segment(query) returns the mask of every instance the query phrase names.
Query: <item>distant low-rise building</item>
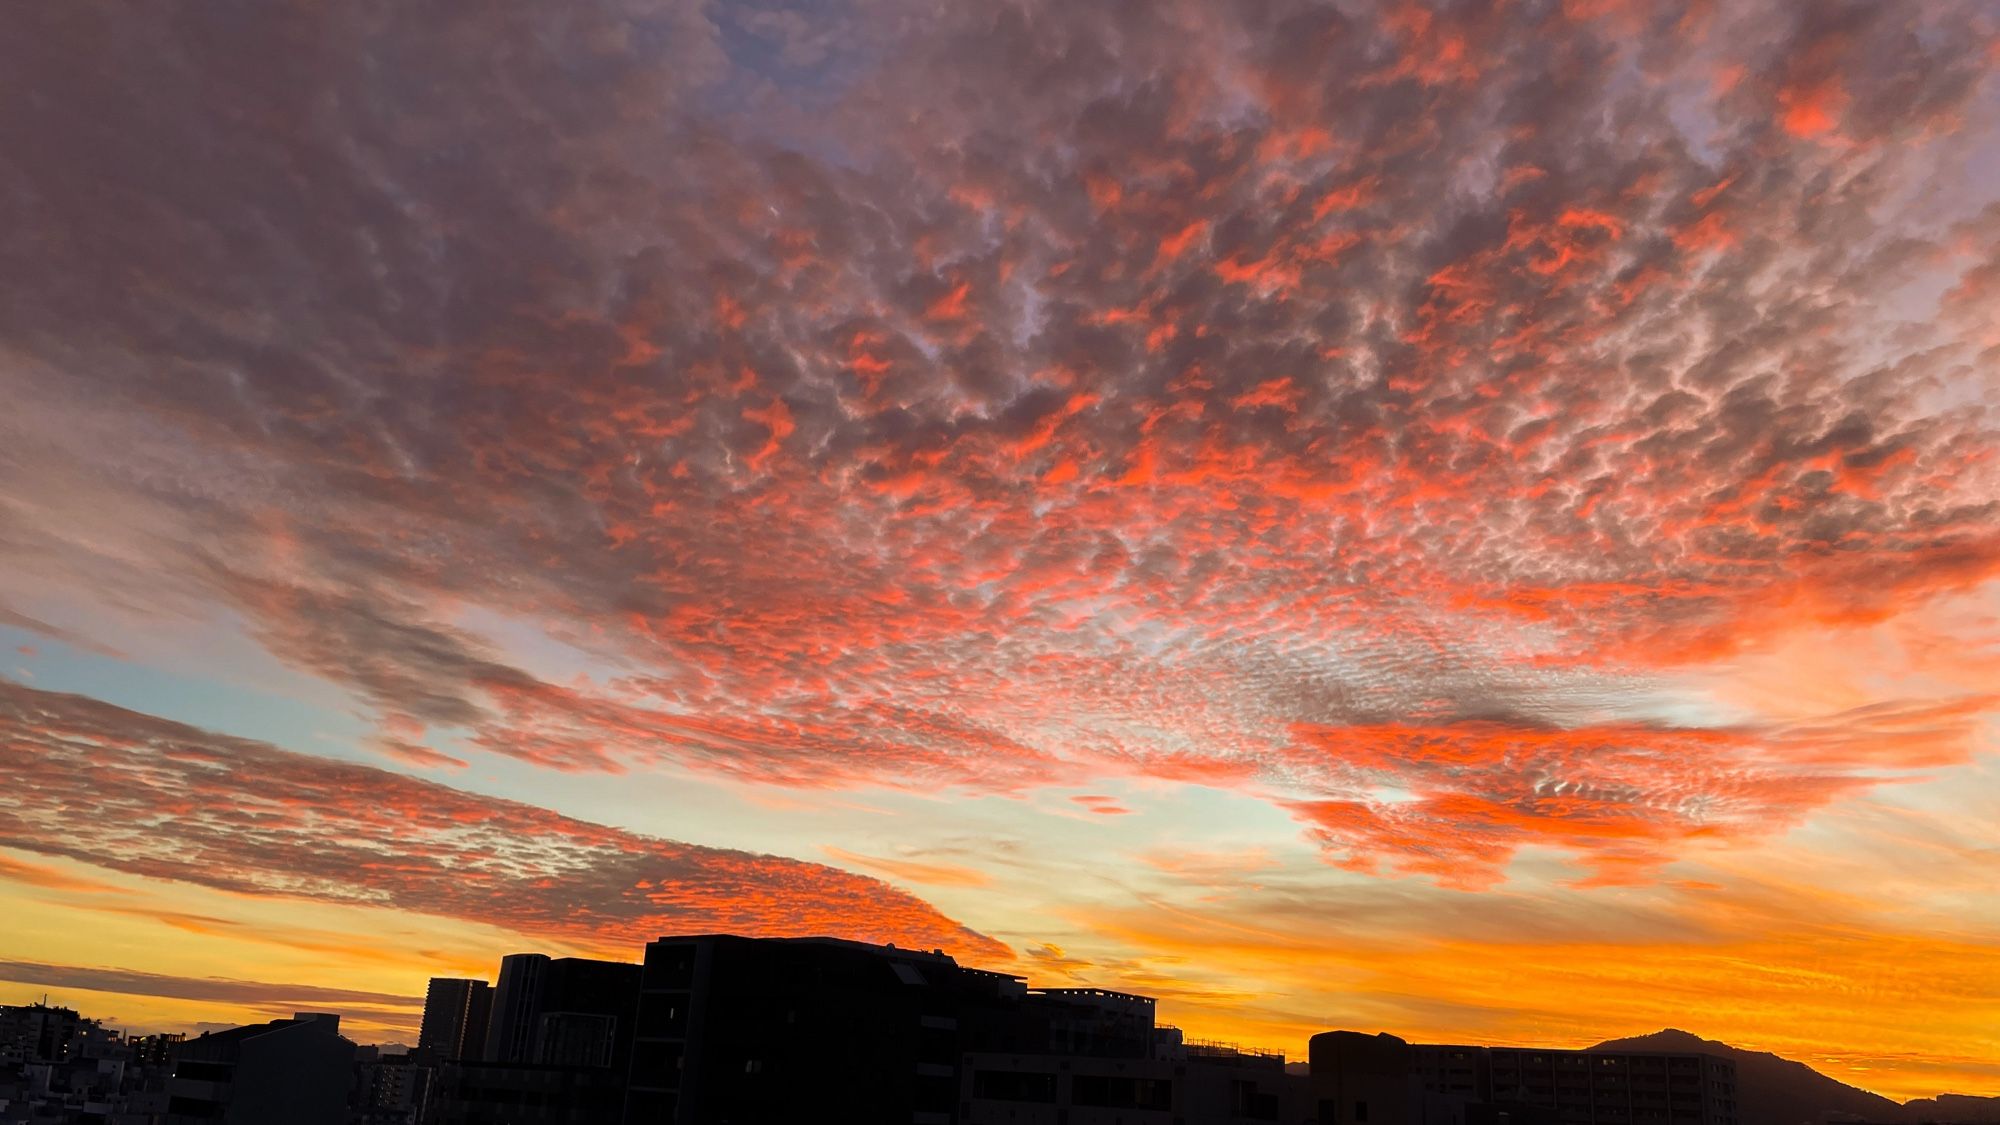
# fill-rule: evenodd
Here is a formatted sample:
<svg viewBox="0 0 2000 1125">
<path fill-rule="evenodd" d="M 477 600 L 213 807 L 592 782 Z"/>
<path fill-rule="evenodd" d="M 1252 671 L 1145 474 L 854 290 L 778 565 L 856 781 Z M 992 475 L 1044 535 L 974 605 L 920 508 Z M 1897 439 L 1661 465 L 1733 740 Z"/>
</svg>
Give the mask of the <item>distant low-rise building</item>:
<svg viewBox="0 0 2000 1125">
<path fill-rule="evenodd" d="M 357 1049 L 350 1103 L 350 1125 L 423 1125 L 435 1068 L 425 1063 L 419 1050 L 385 1053 L 372 1046 Z"/>
<path fill-rule="evenodd" d="M 160 1033 L 148 1035 L 128 1037 L 127 1042 L 131 1059 L 135 1064 L 143 1066 L 164 1066 L 169 1064 L 173 1053 L 187 1037 L 181 1033 Z"/>
<path fill-rule="evenodd" d="M 959 1125 L 1292 1125 L 1310 1125 L 1313 1119 L 1305 1078 L 1286 1073 L 1283 1055 L 1212 1044 L 1193 1044 L 1167 1055 L 1136 1059 L 1062 1054 L 1027 1055 L 976 1053 L 965 1056 Z"/>
<path fill-rule="evenodd" d="M 1395 1036 L 1336 1031 L 1314 1036 L 1310 1051 L 1312 1092 L 1321 1125 L 1738 1125 L 1735 1063 L 1709 1054 L 1430 1044 L 1413 1045 Z"/>
<path fill-rule="evenodd" d="M 0 1006 L 0 1125 L 47 1125 L 84 1121 L 96 1125 L 156 1125 L 165 1107 L 166 1059 L 160 1050 L 179 1040 L 179 1036 L 126 1037 L 68 1008 L 41 1004 Z"/>
<path fill-rule="evenodd" d="M 98 1021 L 86 1019 L 72 1008 L 39 1004 L 0 1006 L 0 1064 L 40 1063 L 45 1064 L 62 1064 L 82 1053 L 84 1043 L 95 1034 L 102 1034 Z"/>
</svg>

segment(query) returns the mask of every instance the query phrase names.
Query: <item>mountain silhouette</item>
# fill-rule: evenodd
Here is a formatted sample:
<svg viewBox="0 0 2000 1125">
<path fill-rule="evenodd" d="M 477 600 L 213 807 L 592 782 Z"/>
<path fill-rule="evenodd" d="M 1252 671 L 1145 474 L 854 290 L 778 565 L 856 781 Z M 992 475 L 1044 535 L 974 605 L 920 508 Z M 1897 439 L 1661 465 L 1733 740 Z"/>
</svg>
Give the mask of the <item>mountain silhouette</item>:
<svg viewBox="0 0 2000 1125">
<path fill-rule="evenodd" d="M 1846 1084 L 1818 1072 L 1804 1064 L 1767 1052 L 1749 1051 L 1677 1029 L 1667 1029 L 1652 1034 L 1606 1041 L 1593 1048 L 1602 1050 L 1700 1052 L 1730 1058 L 1737 1064 L 1738 1118 L 1740 1125 L 1820 1125 L 1824 1122 L 1854 1121 L 1891 1125 L 1921 1125 L 1946 1122 L 1960 1125 L 2000 1124 L 2000 1098 L 1948 1095 L 1902 1103 Z"/>
</svg>

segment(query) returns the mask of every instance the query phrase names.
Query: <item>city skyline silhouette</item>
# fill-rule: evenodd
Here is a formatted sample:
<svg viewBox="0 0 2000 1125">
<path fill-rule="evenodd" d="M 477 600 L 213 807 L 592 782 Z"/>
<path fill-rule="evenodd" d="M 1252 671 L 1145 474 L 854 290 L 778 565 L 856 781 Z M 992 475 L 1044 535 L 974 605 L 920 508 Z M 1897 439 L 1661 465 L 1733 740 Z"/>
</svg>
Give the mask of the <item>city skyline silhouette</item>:
<svg viewBox="0 0 2000 1125">
<path fill-rule="evenodd" d="M 1186 1039 L 1308 1056 L 1327 1031 L 1389 1033 L 1410 1046 L 1341 1056 L 1392 1071 L 1434 1046 L 1582 1048 L 1666 1029 L 1790 1060 L 1893 1101 L 2000 1092 L 2000 9 L 1990 0 L 308 0 L 22 0 L 0 6 L 0 870 L 0 1005 L 53 996 L 146 1033 L 222 1032 L 325 1014 L 208 1044 L 216 1074 L 280 1048 L 330 1064 L 339 1044 L 414 1044 L 432 979 L 488 980 L 506 956 L 633 964 L 661 936 L 818 937 L 929 952 L 1028 983 L 1149 998 Z M 529 1016 L 483 1090 L 605 1106 L 629 1096 L 622 1022 L 593 1000 L 549 1025 L 549 1073 L 513 1073 L 545 1029 Z M 1101 1072 L 1082 1091 L 1154 1114 L 1174 1075 Z M 1503 1087 L 1603 1092 L 1589 1082 L 1492 1078 L 1449 1113 L 1528 1114 Z M 1402 1094 L 1354 1100 L 1420 1116 L 1436 1106 Z"/>
</svg>

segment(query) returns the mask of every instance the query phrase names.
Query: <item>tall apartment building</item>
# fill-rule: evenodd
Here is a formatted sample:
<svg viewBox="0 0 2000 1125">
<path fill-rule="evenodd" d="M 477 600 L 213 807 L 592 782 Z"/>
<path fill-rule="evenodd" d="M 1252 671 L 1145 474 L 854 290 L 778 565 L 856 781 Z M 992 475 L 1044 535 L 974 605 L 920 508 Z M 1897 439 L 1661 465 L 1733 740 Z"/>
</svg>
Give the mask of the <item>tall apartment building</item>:
<svg viewBox="0 0 2000 1125">
<path fill-rule="evenodd" d="M 636 964 L 576 958 L 551 958 L 540 953 L 505 956 L 492 997 L 484 1061 L 497 1063 L 562 1064 L 572 1061 L 624 1070 L 630 1048 L 642 968 Z"/>
<path fill-rule="evenodd" d="M 483 1052 L 473 1052 L 469 1027 L 463 1056 L 438 1067 L 427 1120 L 439 1125 L 606 1125 L 617 1120 L 622 1110 L 639 1000 L 641 967 L 637 964 L 519 953 L 504 958 L 492 994 Z"/>
<path fill-rule="evenodd" d="M 1320 1125 L 1637 1125 L 1737 1125 L 1736 1067 L 1732 1060 L 1698 1053 L 1607 1051 L 1408 1043 L 1394 1036 L 1335 1031 L 1312 1037 L 1310 1060 L 1312 1087 Z"/>
<path fill-rule="evenodd" d="M 485 980 L 440 977 L 431 979 L 427 988 L 417 1047 L 418 1057 L 426 1062 L 440 1062 L 479 1057 L 484 1053 L 493 998 L 492 990 Z"/>
</svg>

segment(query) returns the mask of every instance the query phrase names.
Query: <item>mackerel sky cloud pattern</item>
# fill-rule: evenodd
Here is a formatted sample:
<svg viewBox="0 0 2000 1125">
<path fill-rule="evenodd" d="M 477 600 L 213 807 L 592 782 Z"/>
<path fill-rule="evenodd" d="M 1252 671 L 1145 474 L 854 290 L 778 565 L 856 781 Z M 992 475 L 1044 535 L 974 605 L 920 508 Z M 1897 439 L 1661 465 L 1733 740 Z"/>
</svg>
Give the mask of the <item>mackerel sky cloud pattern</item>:
<svg viewBox="0 0 2000 1125">
<path fill-rule="evenodd" d="M 480 749 L 565 769 L 635 769 L 659 755 L 780 784 L 1019 789 L 1115 772 L 1281 788 L 1268 763 L 1303 752 L 1364 760 L 1391 778 L 1437 771 L 1379 744 L 1385 724 L 1417 722 L 1460 748 L 1492 747 L 1453 799 L 1419 797 L 1445 862 L 1481 862 L 1497 835 L 1588 851 L 1622 847 L 1605 814 L 1658 841 L 1704 818 L 1661 803 L 1726 760 L 1772 775 L 1740 821 L 1770 823 L 1843 789 L 1781 745 L 1603 713 L 1655 665 L 1718 655 L 1786 622 L 1866 620 L 1990 577 L 2000 556 L 1982 340 L 1896 312 L 1929 275 L 1976 289 L 1994 219 L 1938 175 L 1975 159 L 1994 31 L 1980 6 L 1389 6 L 1362 19 L 1331 6 L 1158 6 L 1119 15 L 1011 5 L 946 16 L 790 13 L 611 4 L 476 23 L 378 5 L 166 6 L 140 19 L 89 4 L 41 10 L 8 51 L 48 98 L 7 111 L 22 222 L 4 247 L 11 277 L 45 279 L 7 302 L 17 397 L 8 548 L 13 567 L 149 585 L 238 614 L 277 658 L 348 687 L 410 764 L 448 764 Z M 1503 746 L 1558 744 L 1675 763 L 1631 778 L 1629 797 L 1528 801 Z M 540 619 L 617 670 L 579 686 L 542 680 L 449 619 L 452 604 Z M 1344 835 L 1406 843 L 1361 788 L 1331 793 Z M 261 44 L 323 42 L 300 72 Z M 150 510 L 140 527 L 90 527 L 122 504 Z M 914 21 L 911 53 L 869 39 Z M 775 71 L 754 84 L 744 69 L 775 47 Z M 403 736 L 445 731 L 428 755 Z"/>
<path fill-rule="evenodd" d="M 36 95 L 0 100 L 0 197 L 14 218 L 0 236 L 0 623 L 119 660 L 112 620 L 224 622 L 279 665 L 332 686 L 375 733 L 355 753 L 441 781 L 489 761 L 579 775 L 684 771 L 741 786 L 1055 800 L 1096 823 L 1140 821 L 1146 796 L 1200 786 L 1263 801 L 1337 868 L 1464 889 L 1500 888 L 1523 853 L 1553 850 L 1577 887 L 1648 886 L 1694 850 L 1789 832 L 1844 801 L 1968 768 L 1992 742 L 1991 683 L 1880 678 L 1859 695 L 1764 706 L 1715 685 L 1800 636 L 1872 628 L 1991 591 L 1999 573 L 2000 23 L 1991 4 L 1552 0 L 1199 3 L 599 0 L 555 6 L 76 1 L 0 16 L 0 70 Z M 63 750 L 139 786 L 140 751 Z M 704 853 L 621 836 L 606 854 Z M 1991 618 L 1965 617 L 1953 643 L 1992 644 Z M 311 777 L 311 758 L 228 742 Z"/>
</svg>

